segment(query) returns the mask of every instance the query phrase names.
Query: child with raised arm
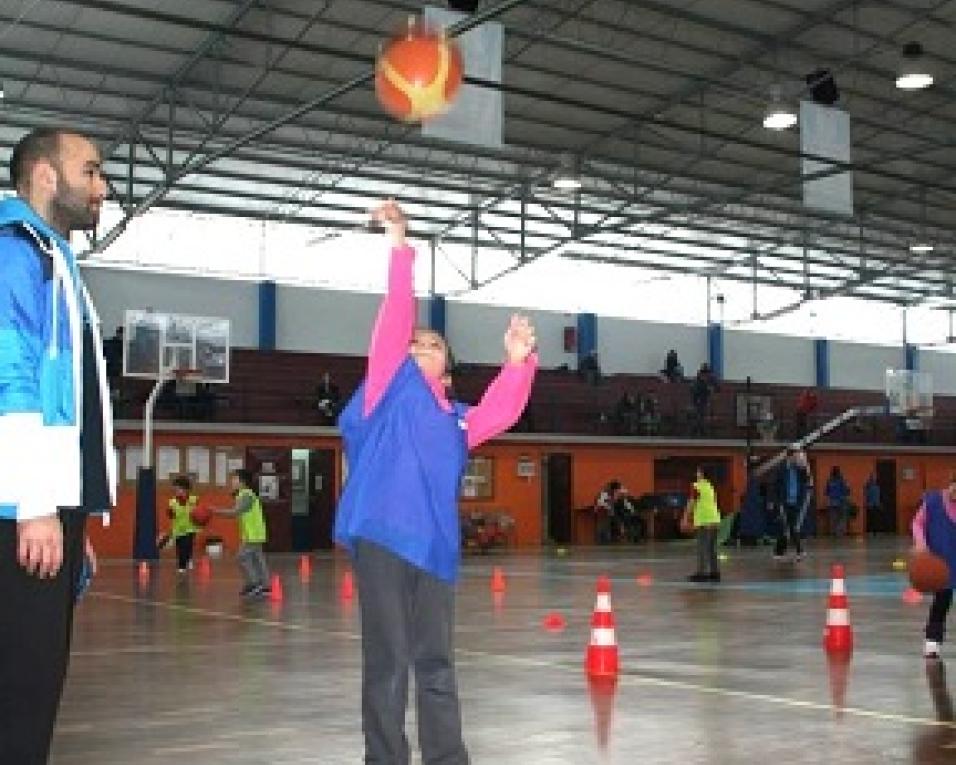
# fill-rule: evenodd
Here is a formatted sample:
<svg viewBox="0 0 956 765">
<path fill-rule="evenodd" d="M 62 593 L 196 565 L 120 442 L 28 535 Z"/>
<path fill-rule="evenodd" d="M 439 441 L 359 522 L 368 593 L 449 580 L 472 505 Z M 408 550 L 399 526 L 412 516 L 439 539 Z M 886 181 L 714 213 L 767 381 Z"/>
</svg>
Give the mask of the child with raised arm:
<svg viewBox="0 0 956 765">
<path fill-rule="evenodd" d="M 471 408 L 446 398 L 448 347 L 443 337 L 435 331 L 413 328 L 416 313 L 412 279 L 415 251 L 405 243 L 405 218 L 397 205 L 389 200 L 373 216 L 386 226 L 392 245 L 387 292 L 373 328 L 366 377 L 339 417 L 350 471 L 336 517 L 335 538 L 351 552 L 358 584 L 361 610 L 363 664 L 362 709 L 366 764 L 408 765 L 410 755 L 404 725 L 410 667 L 415 670 L 419 736 L 424 765 L 463 765 L 469 762 L 462 735 L 453 657 L 454 593 L 460 554 L 459 488 L 470 451 L 515 424 L 528 400 L 537 363 L 534 332 L 527 318 L 513 316 L 504 336 L 506 362 L 477 405 Z"/>
</svg>

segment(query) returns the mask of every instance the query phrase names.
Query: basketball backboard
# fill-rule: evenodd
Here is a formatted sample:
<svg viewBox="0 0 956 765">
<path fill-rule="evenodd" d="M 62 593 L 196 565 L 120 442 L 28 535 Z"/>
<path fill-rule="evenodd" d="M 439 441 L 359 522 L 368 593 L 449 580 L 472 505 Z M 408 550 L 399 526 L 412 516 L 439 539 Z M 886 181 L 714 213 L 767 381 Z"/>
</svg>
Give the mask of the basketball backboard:
<svg viewBox="0 0 956 765">
<path fill-rule="evenodd" d="M 177 370 L 196 370 L 195 382 L 228 383 L 230 362 L 230 323 L 228 319 L 156 312 L 148 310 L 127 310 L 125 315 L 123 347 L 123 375 L 130 377 L 151 379 L 170 378 Z"/>
<path fill-rule="evenodd" d="M 932 417 L 933 411 L 933 384 L 932 377 L 929 373 L 910 370 L 887 369 L 885 377 L 885 388 L 889 412 L 909 417 L 918 417 L 923 418 Z"/>
</svg>

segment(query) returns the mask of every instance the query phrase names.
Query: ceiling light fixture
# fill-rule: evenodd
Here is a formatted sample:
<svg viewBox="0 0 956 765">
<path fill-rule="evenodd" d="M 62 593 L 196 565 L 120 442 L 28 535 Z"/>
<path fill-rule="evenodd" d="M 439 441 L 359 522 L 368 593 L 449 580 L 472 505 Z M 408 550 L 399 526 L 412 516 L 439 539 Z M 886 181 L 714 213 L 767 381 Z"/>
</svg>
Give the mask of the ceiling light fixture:
<svg viewBox="0 0 956 765">
<path fill-rule="evenodd" d="M 580 189 L 582 185 L 579 169 L 579 163 L 573 155 L 566 154 L 562 156 L 560 165 L 553 178 L 552 182 L 552 186 L 557 189 L 567 191 L 574 191 Z"/>
<path fill-rule="evenodd" d="M 933 244 L 923 241 L 919 241 L 909 245 L 909 251 L 914 254 L 925 254 L 933 252 L 935 248 Z"/>
<path fill-rule="evenodd" d="M 924 89 L 930 87 L 934 82 L 934 78 L 925 64 L 922 45 L 917 42 L 910 42 L 904 46 L 898 75 L 896 79 L 896 85 L 898 89 L 911 91 Z"/>
<path fill-rule="evenodd" d="M 797 124 L 798 117 L 795 111 L 782 100 L 781 93 L 781 87 L 778 85 L 771 88 L 771 99 L 769 103 L 762 123 L 764 128 L 777 131 L 787 130 Z"/>
</svg>

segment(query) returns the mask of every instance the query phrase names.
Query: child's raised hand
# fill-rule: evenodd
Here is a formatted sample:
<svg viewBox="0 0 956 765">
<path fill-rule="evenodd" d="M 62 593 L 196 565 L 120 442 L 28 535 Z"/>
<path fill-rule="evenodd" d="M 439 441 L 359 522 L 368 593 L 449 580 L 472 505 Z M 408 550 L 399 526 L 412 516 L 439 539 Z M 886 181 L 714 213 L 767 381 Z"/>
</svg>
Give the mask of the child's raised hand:
<svg viewBox="0 0 956 765">
<path fill-rule="evenodd" d="M 381 224 L 385 227 L 391 240 L 393 246 L 398 247 L 404 246 L 407 223 L 405 216 L 398 204 L 393 199 L 389 199 L 372 211 L 371 216 L 372 220 Z"/>
<path fill-rule="evenodd" d="M 508 359 L 512 363 L 523 363 L 531 353 L 535 350 L 536 344 L 535 332 L 529 318 L 519 314 L 514 314 L 504 336 L 504 343 Z"/>
</svg>

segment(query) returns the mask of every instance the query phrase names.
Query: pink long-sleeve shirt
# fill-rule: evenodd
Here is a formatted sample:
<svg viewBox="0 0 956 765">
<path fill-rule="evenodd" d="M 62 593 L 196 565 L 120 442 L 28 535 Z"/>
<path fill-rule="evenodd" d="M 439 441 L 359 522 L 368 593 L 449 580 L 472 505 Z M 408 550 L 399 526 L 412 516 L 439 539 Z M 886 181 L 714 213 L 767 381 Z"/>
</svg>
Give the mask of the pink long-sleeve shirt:
<svg viewBox="0 0 956 765">
<path fill-rule="evenodd" d="M 392 248 L 389 269 L 387 293 L 380 307 L 373 329 L 369 352 L 363 412 L 366 417 L 375 409 L 396 372 L 408 355 L 414 329 L 416 309 L 413 287 L 414 248 L 407 246 Z M 473 449 L 511 427 L 519 418 L 528 401 L 537 365 L 537 355 L 533 353 L 523 362 L 505 364 L 486 390 L 480 402 L 465 414 L 468 448 Z M 440 379 L 426 378 L 439 405 L 446 411 L 453 410 Z"/>
<path fill-rule="evenodd" d="M 911 528 L 914 541 L 917 548 L 926 548 L 926 506 L 924 500 L 913 520 Z M 942 496 L 947 515 L 952 522 L 956 523 L 956 502 L 950 498 L 947 491 L 943 491 Z"/>
</svg>

